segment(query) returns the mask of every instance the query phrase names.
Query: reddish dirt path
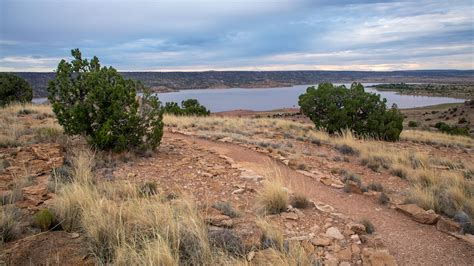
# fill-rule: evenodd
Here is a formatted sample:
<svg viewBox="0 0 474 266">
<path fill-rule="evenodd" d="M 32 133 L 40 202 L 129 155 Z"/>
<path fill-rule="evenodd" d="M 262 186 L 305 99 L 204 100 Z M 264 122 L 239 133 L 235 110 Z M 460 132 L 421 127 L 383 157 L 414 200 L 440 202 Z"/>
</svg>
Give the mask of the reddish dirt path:
<svg viewBox="0 0 474 266">
<path fill-rule="evenodd" d="M 355 220 L 368 219 L 374 224 L 377 231 L 382 238 L 384 243 L 400 265 L 472 265 L 474 261 L 474 247 L 466 243 L 439 231 L 433 226 L 420 224 L 412 220 L 392 209 L 382 206 L 365 196 L 345 193 L 341 190 L 333 189 L 324 185 L 317 181 L 300 174 L 281 163 L 274 160 L 270 157 L 237 145 L 210 141 L 188 136 L 166 132 L 174 137 L 198 144 L 232 158 L 239 164 L 260 174 L 266 172 L 269 164 L 275 165 L 285 178 L 284 183 L 294 191 L 300 191 L 306 194 L 310 199 L 331 205 L 338 211 Z"/>
</svg>

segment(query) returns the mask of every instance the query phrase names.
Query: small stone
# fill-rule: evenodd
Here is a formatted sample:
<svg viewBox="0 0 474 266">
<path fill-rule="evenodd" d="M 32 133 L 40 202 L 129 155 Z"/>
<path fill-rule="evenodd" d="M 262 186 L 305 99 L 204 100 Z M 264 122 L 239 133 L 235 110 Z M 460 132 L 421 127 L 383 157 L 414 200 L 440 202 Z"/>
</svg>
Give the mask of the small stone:
<svg viewBox="0 0 474 266">
<path fill-rule="evenodd" d="M 338 258 L 342 260 L 351 260 L 352 256 L 352 252 L 350 248 L 346 248 L 344 249 L 343 249 L 337 253 Z"/>
<path fill-rule="evenodd" d="M 344 239 L 344 237 L 341 233 L 338 228 L 334 227 L 331 227 L 326 230 L 326 235 L 329 237 L 334 238 L 340 240 Z"/>
<path fill-rule="evenodd" d="M 311 243 L 316 246 L 329 246 L 331 243 L 331 239 L 324 237 L 316 237 L 311 240 Z"/>
<path fill-rule="evenodd" d="M 285 213 L 281 213 L 281 215 L 284 219 L 291 220 L 298 220 L 298 218 L 299 218 L 297 214 L 292 212 L 288 213 L 289 212 L 283 212 Z"/>
<path fill-rule="evenodd" d="M 350 263 L 346 261 L 342 261 L 339 265 L 340 266 L 351 266 L 351 264 Z"/>
<path fill-rule="evenodd" d="M 81 235 L 78 233 L 71 233 L 70 236 L 71 239 L 74 239 L 79 237 Z"/>
<path fill-rule="evenodd" d="M 362 234 L 366 233 L 366 229 L 364 225 L 363 224 L 355 223 L 349 223 L 346 227 L 351 230 L 358 234 Z"/>
</svg>

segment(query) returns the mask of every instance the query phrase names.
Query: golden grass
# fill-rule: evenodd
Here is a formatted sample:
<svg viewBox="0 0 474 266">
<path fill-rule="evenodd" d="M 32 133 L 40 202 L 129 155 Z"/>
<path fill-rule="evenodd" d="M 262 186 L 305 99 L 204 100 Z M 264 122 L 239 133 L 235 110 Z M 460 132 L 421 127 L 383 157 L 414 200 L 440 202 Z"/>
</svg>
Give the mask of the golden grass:
<svg viewBox="0 0 474 266">
<path fill-rule="evenodd" d="M 50 142 L 55 142 L 62 141 L 63 136 L 62 134 L 63 130 L 56 122 L 54 119 L 54 115 L 49 105 L 17 104 L 12 104 L 0 109 L 0 147 L 13 147 L 29 143 Z M 26 116 L 31 116 L 30 120 L 24 118 Z"/>
<path fill-rule="evenodd" d="M 266 214 L 277 214 L 282 212 L 286 210 L 289 203 L 289 196 L 288 189 L 283 186 L 283 179 L 282 175 L 277 166 L 272 167 L 268 166 L 267 167 L 265 175 L 266 179 L 262 189 L 259 193 L 258 200 L 258 207 L 261 208 L 261 211 Z"/>
<path fill-rule="evenodd" d="M 461 147 L 470 148 L 474 147 L 474 140 L 472 137 L 464 136 L 460 136 L 450 135 L 438 132 L 434 132 L 417 130 L 404 130 L 401 135 L 401 139 L 411 141 L 424 143 L 429 144 L 452 145 Z"/>
</svg>

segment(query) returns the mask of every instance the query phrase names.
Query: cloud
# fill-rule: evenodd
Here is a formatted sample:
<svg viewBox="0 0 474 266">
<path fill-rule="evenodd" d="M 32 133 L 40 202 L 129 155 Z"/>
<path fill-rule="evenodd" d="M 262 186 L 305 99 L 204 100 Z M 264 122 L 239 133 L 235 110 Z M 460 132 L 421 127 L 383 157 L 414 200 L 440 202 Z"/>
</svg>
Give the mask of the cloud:
<svg viewBox="0 0 474 266">
<path fill-rule="evenodd" d="M 473 39 L 474 33 L 472 1 L 384 1 L 264 0 L 260 1 L 246 0 L 219 1 L 215 0 L 139 0 L 135 1 L 113 0 L 92 1 L 66 0 L 60 2 L 53 0 L 0 0 L 0 69 L 54 69 L 61 58 L 68 57 L 72 48 L 79 47 L 85 56 L 97 55 L 105 65 L 112 65 L 120 70 L 212 70 L 250 69 L 261 70 L 319 69 L 340 69 L 369 70 L 380 69 L 473 68 L 474 54 Z"/>
</svg>

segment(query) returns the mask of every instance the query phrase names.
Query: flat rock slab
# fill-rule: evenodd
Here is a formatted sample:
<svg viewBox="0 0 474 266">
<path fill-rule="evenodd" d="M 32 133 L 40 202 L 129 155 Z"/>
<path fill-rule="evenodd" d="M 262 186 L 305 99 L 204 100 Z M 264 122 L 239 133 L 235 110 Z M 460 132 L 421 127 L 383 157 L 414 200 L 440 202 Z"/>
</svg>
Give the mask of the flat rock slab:
<svg viewBox="0 0 474 266">
<path fill-rule="evenodd" d="M 420 223 L 425 224 L 435 224 L 438 220 L 440 216 L 437 214 L 432 210 L 430 210 L 426 211 L 415 204 L 406 204 L 402 205 L 397 205 L 396 210 L 408 216 L 414 220 Z"/>
</svg>

